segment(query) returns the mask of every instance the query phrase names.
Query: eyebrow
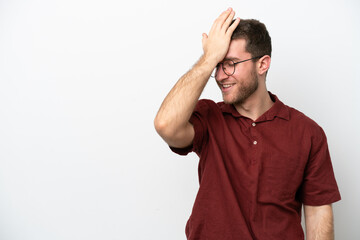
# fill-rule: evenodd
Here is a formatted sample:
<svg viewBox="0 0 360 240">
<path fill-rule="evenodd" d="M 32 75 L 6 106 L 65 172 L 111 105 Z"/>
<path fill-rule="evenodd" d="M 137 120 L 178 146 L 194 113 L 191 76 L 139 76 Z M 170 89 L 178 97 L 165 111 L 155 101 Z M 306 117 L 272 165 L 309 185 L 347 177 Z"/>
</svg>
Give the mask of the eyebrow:
<svg viewBox="0 0 360 240">
<path fill-rule="evenodd" d="M 227 60 L 240 61 L 242 60 L 236 57 L 232 58 L 231 57 L 229 58 L 224 58 L 223 62 L 225 60 Z"/>
</svg>

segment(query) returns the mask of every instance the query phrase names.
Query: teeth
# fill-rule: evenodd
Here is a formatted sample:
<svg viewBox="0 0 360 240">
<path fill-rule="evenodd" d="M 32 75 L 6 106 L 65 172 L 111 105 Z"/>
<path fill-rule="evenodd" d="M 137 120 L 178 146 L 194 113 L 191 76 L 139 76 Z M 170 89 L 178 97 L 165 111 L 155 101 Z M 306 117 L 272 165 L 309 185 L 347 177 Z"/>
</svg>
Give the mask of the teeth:
<svg viewBox="0 0 360 240">
<path fill-rule="evenodd" d="M 223 87 L 226 88 L 228 88 L 229 87 L 233 85 L 227 84 L 225 85 L 224 83 Z"/>
</svg>

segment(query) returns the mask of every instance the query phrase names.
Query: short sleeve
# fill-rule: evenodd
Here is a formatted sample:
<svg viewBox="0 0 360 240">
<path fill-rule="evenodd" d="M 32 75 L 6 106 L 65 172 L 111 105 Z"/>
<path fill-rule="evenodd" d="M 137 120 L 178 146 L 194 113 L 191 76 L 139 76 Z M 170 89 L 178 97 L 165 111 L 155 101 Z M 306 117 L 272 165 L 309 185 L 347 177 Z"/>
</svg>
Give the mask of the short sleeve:
<svg viewBox="0 0 360 240">
<path fill-rule="evenodd" d="M 304 174 L 304 179 L 299 191 L 300 199 L 305 205 L 318 206 L 330 204 L 337 201 L 341 199 L 340 193 L 337 185 L 333 169 L 329 152 L 326 136 L 323 130 L 319 126 L 315 133 L 312 137 L 311 148 L 307 165 Z"/>
<path fill-rule="evenodd" d="M 193 142 L 190 146 L 183 148 L 177 148 L 169 146 L 172 151 L 180 155 L 186 155 L 191 152 L 196 152 L 199 156 L 200 154 L 204 144 L 207 140 L 208 135 L 207 122 L 207 116 L 209 111 L 209 107 L 207 103 L 207 101 L 211 101 L 209 100 L 199 100 L 189 121 L 193 126 L 194 128 L 195 133 Z"/>
</svg>

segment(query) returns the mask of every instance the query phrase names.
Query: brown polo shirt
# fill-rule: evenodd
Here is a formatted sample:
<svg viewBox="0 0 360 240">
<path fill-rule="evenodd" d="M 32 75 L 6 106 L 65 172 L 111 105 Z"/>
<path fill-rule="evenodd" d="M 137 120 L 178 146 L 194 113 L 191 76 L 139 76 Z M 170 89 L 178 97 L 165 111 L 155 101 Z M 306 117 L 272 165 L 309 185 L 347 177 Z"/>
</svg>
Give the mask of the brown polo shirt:
<svg viewBox="0 0 360 240">
<path fill-rule="evenodd" d="M 186 225 L 186 235 L 189 240 L 272 240 L 286 239 L 296 240 L 304 239 L 304 235 L 301 225 L 301 210 L 302 204 L 315 206 L 330 204 L 341 199 L 334 175 L 325 134 L 321 127 L 302 113 L 285 105 L 274 95 L 269 93 L 274 103 L 272 107 L 255 121 L 240 115 L 232 105 L 205 100 L 199 101 L 190 120 L 195 130 L 195 136 L 192 146 L 183 149 L 171 148 L 176 153 L 184 155 L 192 151 L 196 152 L 200 158 L 198 171 L 200 187 L 193 208 L 192 213 Z"/>
</svg>

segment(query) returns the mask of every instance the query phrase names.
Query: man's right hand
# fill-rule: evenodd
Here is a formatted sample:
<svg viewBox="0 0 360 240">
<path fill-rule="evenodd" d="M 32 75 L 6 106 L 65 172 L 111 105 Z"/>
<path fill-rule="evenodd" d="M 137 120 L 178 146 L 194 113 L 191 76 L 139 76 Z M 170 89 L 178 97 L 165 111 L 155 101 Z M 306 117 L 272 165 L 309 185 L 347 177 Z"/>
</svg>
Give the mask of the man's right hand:
<svg viewBox="0 0 360 240">
<path fill-rule="evenodd" d="M 223 60 L 226 55 L 228 51 L 231 39 L 232 34 L 235 29 L 238 25 L 241 19 L 237 18 L 232 25 L 231 23 L 235 14 L 231 7 L 220 15 L 214 22 L 210 30 L 209 35 L 203 32 L 202 46 L 203 44 L 204 57 L 208 60 L 212 62 L 218 63 Z"/>
<path fill-rule="evenodd" d="M 193 141 L 195 135 L 195 131 L 193 125 L 189 121 L 200 96 L 214 68 L 226 55 L 228 51 L 231 39 L 231 35 L 241 20 L 237 19 L 232 25 L 231 23 L 235 14 L 233 10 L 230 8 L 221 14 L 215 21 L 208 35 L 203 34 L 203 44 L 204 54 L 191 70 L 181 77 L 165 98 L 154 120 L 155 127 L 160 136 L 171 146 L 179 148 L 189 146 Z"/>
</svg>

